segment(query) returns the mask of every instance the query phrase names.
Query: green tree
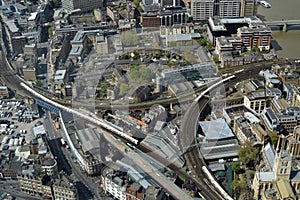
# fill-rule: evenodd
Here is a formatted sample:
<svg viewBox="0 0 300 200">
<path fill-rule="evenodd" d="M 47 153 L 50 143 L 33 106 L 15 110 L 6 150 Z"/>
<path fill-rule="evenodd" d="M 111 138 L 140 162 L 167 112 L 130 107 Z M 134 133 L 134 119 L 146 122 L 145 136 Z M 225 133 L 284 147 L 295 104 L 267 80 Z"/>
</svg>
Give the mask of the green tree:
<svg viewBox="0 0 300 200">
<path fill-rule="evenodd" d="M 136 60 L 140 58 L 140 56 L 138 52 L 134 52 L 133 60 Z"/>
<path fill-rule="evenodd" d="M 217 56 L 213 56 L 213 60 L 217 65 L 219 62 L 219 57 Z"/>
<path fill-rule="evenodd" d="M 166 57 L 169 58 L 171 57 L 171 53 L 170 52 L 166 52 Z"/>
<path fill-rule="evenodd" d="M 206 46 L 207 44 L 207 40 L 203 38 L 199 39 L 195 39 L 195 40 L 198 44 L 202 46 Z"/>
<path fill-rule="evenodd" d="M 272 145 L 276 145 L 279 137 L 276 131 L 269 131 L 268 134 L 271 140 Z"/>
<path fill-rule="evenodd" d="M 212 49 L 213 47 L 213 45 L 209 43 L 206 45 L 206 48 L 208 51 Z"/>
<path fill-rule="evenodd" d="M 239 163 L 235 163 L 232 165 L 232 169 L 235 173 L 239 173 L 241 169 L 240 166 L 240 164 Z"/>
<path fill-rule="evenodd" d="M 41 80 L 36 80 L 35 85 L 38 87 L 42 87 L 42 83 Z"/>
<path fill-rule="evenodd" d="M 53 29 L 54 29 L 51 25 L 48 29 L 49 38 L 50 37 L 54 36 L 53 35 Z"/>
<path fill-rule="evenodd" d="M 258 153 L 258 149 L 252 146 L 252 143 L 250 141 L 246 141 L 246 142 L 241 144 L 238 151 L 239 160 L 243 162 L 245 164 L 249 166 L 250 163 L 252 162 L 252 163 L 257 160 Z"/>
<path fill-rule="evenodd" d="M 259 46 L 254 46 L 252 49 L 252 51 L 257 52 L 259 52 L 261 50 L 257 47 Z"/>
<path fill-rule="evenodd" d="M 135 5 L 139 12 L 143 12 L 143 11 L 140 5 L 141 0 L 134 0 L 133 2 Z"/>
<path fill-rule="evenodd" d="M 244 180 L 240 180 L 239 181 L 238 176 L 235 176 L 234 180 L 232 182 L 231 187 L 237 195 L 238 197 L 239 195 L 242 191 L 247 190 L 247 182 Z"/>
<path fill-rule="evenodd" d="M 154 73 L 148 67 L 141 65 L 143 66 L 131 66 L 130 69 L 129 75 L 130 79 L 130 83 L 135 84 L 139 84 L 148 83 L 153 77 L 154 79 Z"/>
</svg>

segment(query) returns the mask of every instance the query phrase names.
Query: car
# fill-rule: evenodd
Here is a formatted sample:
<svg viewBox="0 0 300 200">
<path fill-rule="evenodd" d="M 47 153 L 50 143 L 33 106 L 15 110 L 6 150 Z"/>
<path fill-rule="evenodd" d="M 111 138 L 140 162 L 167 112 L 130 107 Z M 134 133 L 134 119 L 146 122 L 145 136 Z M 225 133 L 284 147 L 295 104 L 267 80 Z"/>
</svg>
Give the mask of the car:
<svg viewBox="0 0 300 200">
<path fill-rule="evenodd" d="M 267 8 L 271 8 L 271 4 L 267 3 L 269 2 L 263 1 L 259 1 L 259 2 L 263 7 Z"/>
</svg>

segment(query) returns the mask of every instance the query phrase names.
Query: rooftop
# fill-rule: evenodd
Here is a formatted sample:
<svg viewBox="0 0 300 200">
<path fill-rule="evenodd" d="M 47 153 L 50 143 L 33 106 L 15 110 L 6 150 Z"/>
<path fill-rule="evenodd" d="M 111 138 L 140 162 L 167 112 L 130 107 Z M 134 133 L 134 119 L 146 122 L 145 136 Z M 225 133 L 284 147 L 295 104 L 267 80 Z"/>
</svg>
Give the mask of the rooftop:
<svg viewBox="0 0 300 200">
<path fill-rule="evenodd" d="M 82 148 L 85 153 L 92 150 L 93 149 L 100 149 L 100 135 L 95 132 L 94 129 L 90 128 L 86 128 L 78 131 L 78 136 L 81 142 L 82 146 Z"/>
<path fill-rule="evenodd" d="M 234 135 L 225 120 L 221 118 L 218 119 L 210 121 L 200 121 L 199 123 L 204 134 L 206 139 L 210 140 L 214 140 L 230 138 L 234 137 Z"/>
<path fill-rule="evenodd" d="M 280 199 L 296 199 L 292 188 L 288 180 L 279 179 L 276 183 L 277 183 L 277 185 L 280 195 Z"/>
<path fill-rule="evenodd" d="M 200 38 L 200 34 L 198 33 L 195 33 L 191 34 L 184 34 L 168 35 L 166 38 L 166 42 L 170 42 L 185 41 L 189 41 L 195 38 Z"/>
<path fill-rule="evenodd" d="M 275 156 L 275 152 L 273 148 L 270 144 L 269 142 L 265 147 L 264 149 L 264 153 L 266 157 L 268 163 L 271 169 L 273 169 L 274 165 Z"/>
<path fill-rule="evenodd" d="M 66 74 L 66 69 L 62 69 L 64 70 L 57 70 L 55 74 L 54 79 L 56 81 L 61 81 L 65 78 Z"/>
<path fill-rule="evenodd" d="M 39 135 L 41 135 L 46 133 L 44 126 L 45 125 L 39 125 L 41 126 L 37 126 L 33 128 L 33 133 L 35 136 L 36 137 Z"/>
<path fill-rule="evenodd" d="M 257 175 L 260 181 L 263 182 L 271 182 L 275 181 L 275 176 L 274 172 L 257 172 Z"/>
<path fill-rule="evenodd" d="M 238 151 L 239 145 L 237 140 L 235 139 L 228 139 L 230 140 L 226 140 L 212 141 L 208 142 L 206 141 L 200 144 L 200 150 L 204 158 L 208 160 L 214 160 L 224 158 L 234 157 L 238 156 Z"/>
<path fill-rule="evenodd" d="M 264 92 L 252 92 L 252 93 L 247 95 L 247 98 L 251 100 L 262 99 L 264 99 L 266 96 Z"/>
<path fill-rule="evenodd" d="M 56 164 L 56 160 L 54 159 L 48 158 L 50 159 L 46 159 L 42 162 L 42 166 L 52 166 Z"/>
</svg>

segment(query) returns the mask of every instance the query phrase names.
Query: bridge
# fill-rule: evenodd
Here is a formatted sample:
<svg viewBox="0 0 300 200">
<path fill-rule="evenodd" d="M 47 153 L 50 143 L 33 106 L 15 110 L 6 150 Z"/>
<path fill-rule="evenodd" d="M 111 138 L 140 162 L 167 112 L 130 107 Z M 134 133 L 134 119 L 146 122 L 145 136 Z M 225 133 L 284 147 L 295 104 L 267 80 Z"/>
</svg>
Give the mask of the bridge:
<svg viewBox="0 0 300 200">
<path fill-rule="evenodd" d="M 270 21 L 264 21 L 264 23 L 270 27 L 280 27 L 280 31 L 281 30 L 286 32 L 287 31 L 289 26 L 300 26 L 300 19 L 298 20 L 286 20 Z"/>
</svg>

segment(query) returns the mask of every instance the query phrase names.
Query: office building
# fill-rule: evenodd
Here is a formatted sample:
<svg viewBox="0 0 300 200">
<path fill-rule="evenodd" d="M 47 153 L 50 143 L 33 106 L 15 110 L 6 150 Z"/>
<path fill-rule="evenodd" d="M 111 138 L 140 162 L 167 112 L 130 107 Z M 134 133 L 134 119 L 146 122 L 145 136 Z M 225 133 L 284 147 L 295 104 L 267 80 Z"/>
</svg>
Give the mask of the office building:
<svg viewBox="0 0 300 200">
<path fill-rule="evenodd" d="M 62 0 L 62 5 L 63 9 L 64 9 L 68 12 L 72 11 L 73 10 L 80 9 L 81 11 L 82 12 L 86 12 L 91 11 L 97 8 L 101 8 L 103 3 L 102 0 Z"/>
<path fill-rule="evenodd" d="M 238 0 L 192 0 L 191 3 L 191 14 L 193 18 L 193 20 L 198 21 L 204 20 L 208 20 L 208 18 L 213 16 L 226 17 L 239 17 L 240 15 L 240 1 Z"/>
<path fill-rule="evenodd" d="M 257 7 L 256 0 L 241 0 L 240 16 L 243 17 L 248 17 L 255 16 L 257 13 Z"/>
<path fill-rule="evenodd" d="M 160 27 L 161 25 L 161 20 L 160 16 L 155 13 L 144 13 L 143 15 L 142 13 L 141 20 L 141 24 L 143 28 L 149 28 Z"/>
<path fill-rule="evenodd" d="M 245 107 L 246 107 L 257 114 L 260 114 L 265 107 L 266 107 L 266 96 L 264 92 L 254 92 L 245 96 L 244 97 L 244 103 Z"/>
<path fill-rule="evenodd" d="M 214 9 L 214 16 L 218 16 L 222 18 L 231 17 L 239 17 L 240 9 L 240 1 L 238 0 L 220 0 L 218 4 L 216 0 L 215 2 Z"/>
<path fill-rule="evenodd" d="M 205 20 L 206 20 L 210 17 L 214 15 L 214 0 L 192 0 L 191 3 L 191 14 L 193 18 L 194 21 Z"/>
<path fill-rule="evenodd" d="M 282 128 L 286 133 L 293 133 L 295 127 L 299 125 L 300 125 L 300 108 L 298 107 L 287 107 L 283 112 L 279 113 L 274 112 L 271 108 L 267 108 L 263 111 L 261 115 L 263 120 L 266 125 L 267 128 L 272 131 L 275 130 L 280 132 Z"/>
</svg>

